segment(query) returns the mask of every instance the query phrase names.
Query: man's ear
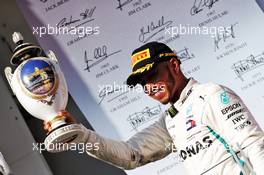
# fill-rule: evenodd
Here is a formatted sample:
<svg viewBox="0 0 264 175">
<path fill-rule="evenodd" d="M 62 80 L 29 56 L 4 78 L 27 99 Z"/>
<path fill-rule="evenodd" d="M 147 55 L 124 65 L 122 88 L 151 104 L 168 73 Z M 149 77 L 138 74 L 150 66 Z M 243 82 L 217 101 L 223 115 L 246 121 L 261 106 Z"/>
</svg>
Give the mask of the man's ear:
<svg viewBox="0 0 264 175">
<path fill-rule="evenodd" d="M 180 61 L 176 58 L 171 58 L 170 61 L 169 61 L 172 66 L 174 71 L 178 74 L 180 71 Z"/>
</svg>

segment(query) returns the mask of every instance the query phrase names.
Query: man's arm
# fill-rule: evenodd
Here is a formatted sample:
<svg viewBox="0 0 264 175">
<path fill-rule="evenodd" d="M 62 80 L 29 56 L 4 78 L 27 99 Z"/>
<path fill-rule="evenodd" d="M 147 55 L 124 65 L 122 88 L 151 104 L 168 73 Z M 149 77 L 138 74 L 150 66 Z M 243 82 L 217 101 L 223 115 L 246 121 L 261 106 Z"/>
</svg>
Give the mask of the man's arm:
<svg viewBox="0 0 264 175">
<path fill-rule="evenodd" d="M 126 142 L 121 142 L 105 138 L 100 136 L 93 131 L 87 129 L 87 134 L 88 136 L 85 143 L 99 143 L 99 150 L 87 150 L 87 154 L 94 156 L 99 159 L 124 169 L 132 169 L 144 165 L 144 164 L 158 160 L 168 155 L 171 151 L 168 145 L 172 145 L 172 140 L 166 128 L 164 117 L 166 116 L 162 116 L 159 120 L 152 125 L 146 128 L 140 132 L 136 134 Z"/>
<path fill-rule="evenodd" d="M 210 127 L 214 129 L 225 139 L 232 145 L 234 146 L 238 143 L 248 157 L 257 175 L 263 174 L 264 156 L 264 134 L 263 132 L 248 109 L 243 102 L 234 92 L 227 88 L 219 87 L 216 92 L 211 95 L 208 101 L 206 111 L 207 115 L 207 119 L 211 125 Z"/>
</svg>

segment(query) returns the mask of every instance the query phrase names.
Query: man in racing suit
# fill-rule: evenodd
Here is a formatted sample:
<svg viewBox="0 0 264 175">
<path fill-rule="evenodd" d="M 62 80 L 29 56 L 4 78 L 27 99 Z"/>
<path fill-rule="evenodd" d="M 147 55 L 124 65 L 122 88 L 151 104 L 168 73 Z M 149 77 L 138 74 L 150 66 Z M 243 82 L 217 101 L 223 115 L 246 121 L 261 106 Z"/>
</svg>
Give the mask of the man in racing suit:
<svg viewBox="0 0 264 175">
<path fill-rule="evenodd" d="M 128 77 L 127 84 L 132 85 L 140 84 L 145 88 L 145 92 L 152 98 L 164 104 L 171 103 L 172 106 L 163 114 L 157 122 L 136 134 L 126 142 L 117 141 L 105 138 L 86 128 L 86 135 L 84 143 L 99 143 L 99 151 L 91 150 L 87 151 L 88 154 L 124 169 L 132 169 L 163 158 L 170 154 L 174 146 L 181 158 L 185 167 L 190 175 L 238 175 L 242 174 L 247 175 L 251 174 L 264 175 L 262 171 L 264 163 L 264 134 L 243 102 L 233 91 L 223 86 L 211 83 L 201 84 L 192 78 L 188 79 L 184 76 L 180 68 L 180 62 L 177 57 L 169 47 L 164 44 L 155 42 L 151 42 L 144 45 L 134 51 L 132 55 L 132 64 L 133 70 L 132 74 Z M 45 126 L 47 130 L 49 126 Z"/>
</svg>

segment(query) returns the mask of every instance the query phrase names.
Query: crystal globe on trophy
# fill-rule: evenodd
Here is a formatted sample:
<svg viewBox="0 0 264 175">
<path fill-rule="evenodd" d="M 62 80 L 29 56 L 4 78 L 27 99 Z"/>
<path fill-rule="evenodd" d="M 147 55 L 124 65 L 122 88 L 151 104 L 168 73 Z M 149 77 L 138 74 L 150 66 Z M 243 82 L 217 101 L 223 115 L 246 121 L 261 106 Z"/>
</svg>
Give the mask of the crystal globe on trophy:
<svg viewBox="0 0 264 175">
<path fill-rule="evenodd" d="M 63 74 L 61 70 L 57 59 L 54 53 L 50 50 L 46 55 L 41 48 L 30 43 L 24 43 L 22 35 L 16 31 L 13 35 L 13 41 L 17 44 L 10 62 L 17 67 L 13 74 L 10 67 L 5 67 L 5 74 L 12 90 L 23 107 L 33 116 L 39 119 L 50 122 L 52 130 L 48 134 L 44 141 L 46 149 L 50 152 L 58 152 L 66 150 L 68 147 L 64 145 L 69 145 L 72 143 L 78 143 L 84 138 L 84 127 L 80 124 L 73 124 L 67 123 L 64 116 L 59 116 L 58 113 L 66 108 L 68 97 L 67 85 Z"/>
</svg>

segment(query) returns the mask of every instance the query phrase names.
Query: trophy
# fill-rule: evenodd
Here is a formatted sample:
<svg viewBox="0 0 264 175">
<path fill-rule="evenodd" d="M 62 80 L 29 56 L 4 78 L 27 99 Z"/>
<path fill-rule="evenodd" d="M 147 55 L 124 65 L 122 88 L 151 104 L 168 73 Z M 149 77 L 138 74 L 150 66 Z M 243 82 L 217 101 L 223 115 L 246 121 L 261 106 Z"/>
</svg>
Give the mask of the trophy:
<svg viewBox="0 0 264 175">
<path fill-rule="evenodd" d="M 50 50 L 47 54 L 39 47 L 30 43 L 24 43 L 22 35 L 16 31 L 13 35 L 13 41 L 17 45 L 14 51 L 14 53 L 11 59 L 11 64 L 17 66 L 13 74 L 10 67 L 5 67 L 5 74 L 11 88 L 18 100 L 29 113 L 36 118 L 50 122 L 52 130 L 48 132 L 44 142 L 46 149 L 50 152 L 58 152 L 66 150 L 71 143 L 78 143 L 84 138 L 84 129 L 82 125 L 78 124 L 70 124 L 65 121 L 66 116 L 59 116 L 58 114 L 61 110 L 65 110 L 68 98 L 68 94 L 66 82 L 63 74 L 60 69 L 58 61 L 54 53 Z"/>
</svg>

